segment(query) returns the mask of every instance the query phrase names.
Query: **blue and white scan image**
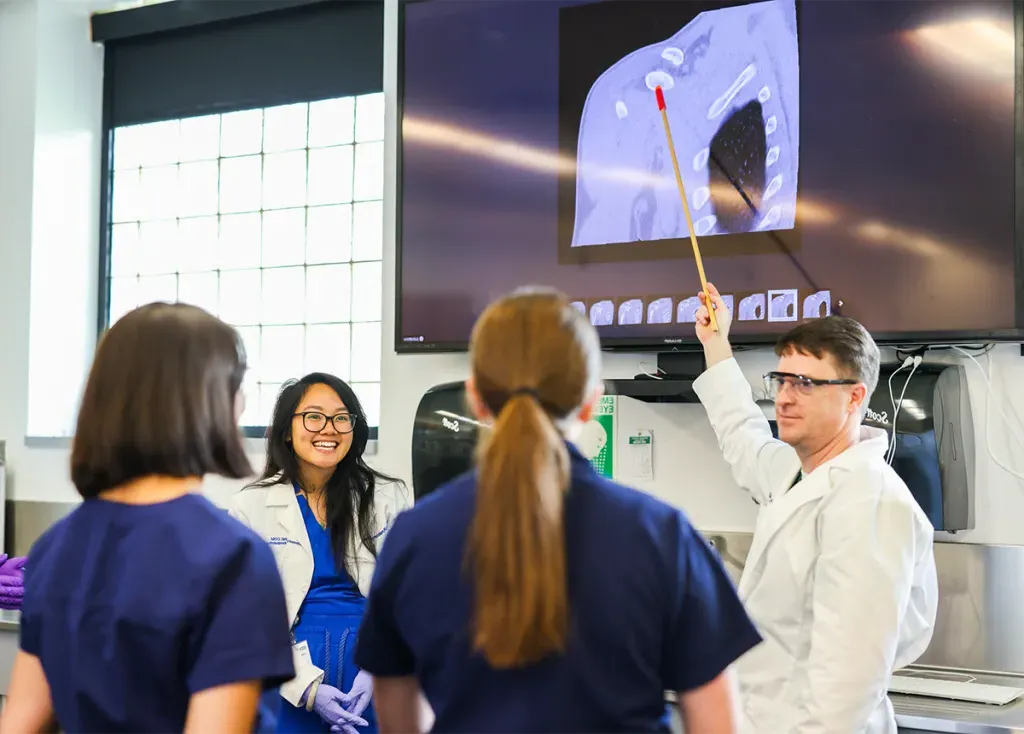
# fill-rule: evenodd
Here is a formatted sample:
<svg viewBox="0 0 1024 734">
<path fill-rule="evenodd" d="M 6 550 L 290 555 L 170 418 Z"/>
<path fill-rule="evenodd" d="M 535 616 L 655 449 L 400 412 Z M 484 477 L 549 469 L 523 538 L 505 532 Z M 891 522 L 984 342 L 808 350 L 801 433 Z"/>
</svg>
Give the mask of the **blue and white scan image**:
<svg viewBox="0 0 1024 734">
<path fill-rule="evenodd" d="M 698 237 L 794 228 L 795 223 L 799 156 L 799 62 L 795 0 L 773 0 L 703 12 L 662 42 L 636 49 L 607 68 L 589 89 L 579 126 L 573 247 L 681 238 L 690 236 L 673 173 L 665 132 L 653 90 L 662 87 L 683 182 Z"/>
</svg>

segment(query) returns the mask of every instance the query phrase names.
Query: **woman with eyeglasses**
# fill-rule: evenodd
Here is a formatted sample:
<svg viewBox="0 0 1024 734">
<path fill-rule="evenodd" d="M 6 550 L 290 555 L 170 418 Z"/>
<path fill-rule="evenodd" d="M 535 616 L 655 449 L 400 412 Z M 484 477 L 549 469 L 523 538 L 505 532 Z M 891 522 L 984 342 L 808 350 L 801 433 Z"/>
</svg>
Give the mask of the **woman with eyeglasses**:
<svg viewBox="0 0 1024 734">
<path fill-rule="evenodd" d="M 369 467 L 363 458 L 370 430 L 356 394 L 346 382 L 330 374 L 313 373 L 284 385 L 278 397 L 267 439 L 267 456 L 262 478 L 233 497 L 230 508 L 233 515 L 263 536 L 272 548 L 284 581 L 296 676 L 280 688 L 281 703 L 275 729 L 284 734 L 333 731 L 348 734 L 371 734 L 377 731 L 372 704 L 372 677 L 356 668 L 352 658 L 380 545 L 395 516 L 409 504 L 404 484 Z"/>
</svg>

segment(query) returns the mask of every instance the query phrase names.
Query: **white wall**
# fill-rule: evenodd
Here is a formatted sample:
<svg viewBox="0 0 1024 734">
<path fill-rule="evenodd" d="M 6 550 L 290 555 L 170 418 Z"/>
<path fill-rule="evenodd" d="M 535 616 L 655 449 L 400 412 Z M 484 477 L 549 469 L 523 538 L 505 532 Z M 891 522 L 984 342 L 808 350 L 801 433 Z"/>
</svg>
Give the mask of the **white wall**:
<svg viewBox="0 0 1024 734">
<path fill-rule="evenodd" d="M 19 437 L 24 436 L 27 414 L 29 286 L 32 222 L 33 145 L 25 143 L 34 140 L 36 85 L 36 12 L 29 3 L 12 1 L 0 4 L 0 438 L 8 441 L 9 460 L 22 462 Z"/>
<path fill-rule="evenodd" d="M 87 2 L 49 0 L 51 15 L 40 16 L 31 0 L 0 0 L 0 274 L 0 439 L 5 439 L 16 499 L 67 501 L 77 497 L 66 476 L 67 447 L 25 447 L 29 385 L 29 305 L 40 302 L 31 289 L 35 242 L 45 241 L 49 257 L 56 257 L 57 238 L 32 214 L 42 196 L 71 208 L 82 203 L 68 197 L 67 188 L 42 186 L 40 139 L 59 122 L 63 134 L 78 130 L 93 138 L 99 133 L 98 100 L 81 90 L 94 90 L 98 98 L 102 54 L 88 42 Z M 394 271 L 396 119 L 394 102 L 397 84 L 397 0 L 385 0 L 385 91 L 389 101 L 386 144 L 384 338 L 380 440 L 374 463 L 383 470 L 409 479 L 412 420 L 418 400 L 429 386 L 465 377 L 467 362 L 463 355 L 396 356 L 392 350 L 394 323 Z M 642 488 L 684 507 L 700 527 L 721 530 L 751 530 L 755 507 L 730 480 L 700 406 L 634 405 L 623 413 L 624 428 L 641 427 L 654 430 L 655 476 Z M 1024 544 L 1024 485 L 993 464 L 982 441 L 978 464 L 977 530 L 961 534 L 957 539 L 975 542 Z M 996 402 L 1017 422 L 1017 435 L 1024 434 L 1019 416 L 1024 415 L 1024 362 L 1017 347 L 1001 347 L 993 352 Z M 70 295 L 51 292 L 72 317 L 95 323 L 95 268 L 90 268 Z M 997 416 L 991 423 L 993 450 L 1002 461 L 1024 474 L 1024 453 Z M 66 257 L 78 257 L 96 247 L 96 228 L 79 207 L 76 217 L 83 231 L 68 234 Z M 89 160 L 68 160 L 68 175 L 83 183 L 83 201 L 96 195 L 88 181 L 98 181 L 98 147 Z M 967 364 L 978 438 L 985 437 L 985 383 L 973 364 Z M 652 361 L 651 355 L 606 355 L 607 377 L 630 377 L 639 372 L 639 361 Z M 753 381 L 773 364 L 770 353 L 743 354 L 740 362 Z M 235 485 L 213 480 L 210 492 L 219 497 Z M 66 380 L 80 380 L 81 366 L 65 363 Z"/>
<path fill-rule="evenodd" d="M 7 457 L 13 473 L 10 489 L 17 487 L 18 473 L 29 495 L 67 499 L 70 486 L 63 471 L 67 452 L 30 449 L 24 445 L 28 416 L 31 308 L 33 271 L 33 242 L 39 242 L 39 253 L 63 252 L 72 265 L 90 245 L 95 250 L 96 227 L 88 233 L 47 230 L 46 222 L 36 220 L 36 206 L 54 206 L 48 213 L 51 222 L 60 222 L 68 213 L 69 197 L 62 197 L 59 185 L 49 192 L 35 189 L 37 177 L 37 147 L 43 158 L 62 132 L 75 128 L 88 137 L 99 132 L 98 120 L 89 119 L 93 106 L 72 87 L 77 82 L 85 91 L 97 88 L 92 77 L 101 75 L 102 62 L 81 61 L 82 44 L 59 48 L 71 26 L 73 34 L 88 34 L 88 26 L 74 25 L 75 18 L 86 24 L 88 9 L 84 4 L 57 2 L 52 7 L 25 0 L 0 3 L 0 224 L 0 437 L 7 442 Z M 58 307 L 50 313 L 63 313 L 67 323 L 82 320 L 82 313 L 96 308 L 82 299 L 82 287 L 65 294 L 59 287 L 49 291 L 37 256 L 37 293 L 49 292 L 50 303 Z M 60 393 L 66 384 L 81 380 L 82 361 L 72 359 L 49 385 L 50 392 Z M 79 182 L 95 169 L 98 153 L 90 161 L 76 156 L 65 169 L 69 180 Z M 47 181 L 52 168 L 47 161 L 38 181 Z M 53 333 L 53 343 L 60 346 L 64 328 Z M 72 203 L 71 217 L 81 211 L 81 202 Z M 90 276 L 94 288 L 96 279 L 95 265 Z M 77 280 L 89 280 L 90 275 L 82 273 Z M 80 330 L 79 343 L 87 333 Z M 90 197 L 88 187 L 81 194 Z M 58 12 L 66 22 L 58 21 Z"/>
</svg>

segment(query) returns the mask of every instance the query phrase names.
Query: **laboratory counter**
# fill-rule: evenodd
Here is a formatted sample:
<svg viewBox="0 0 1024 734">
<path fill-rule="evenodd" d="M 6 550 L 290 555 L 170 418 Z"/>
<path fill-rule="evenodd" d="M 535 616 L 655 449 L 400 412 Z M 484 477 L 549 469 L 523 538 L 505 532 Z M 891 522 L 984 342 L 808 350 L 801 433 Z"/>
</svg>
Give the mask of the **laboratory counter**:
<svg viewBox="0 0 1024 734">
<path fill-rule="evenodd" d="M 1024 734 L 1024 697 L 1003 706 L 946 700 L 919 696 L 889 694 L 893 703 L 899 734 Z M 1010 676 L 971 672 L 970 676 L 980 683 L 1010 686 L 1020 688 L 1024 687 L 1024 676 Z M 673 716 L 673 732 L 677 734 L 682 731 L 677 717 Z M 667 692 L 666 701 L 674 703 L 676 699 L 675 693 Z"/>
<path fill-rule="evenodd" d="M 898 694 L 890 694 L 901 734 L 933 733 L 958 734 L 1024 734 L 1024 697 L 1003 705 L 995 705 Z M 991 674 L 972 671 L 959 671 L 977 683 L 1024 688 L 1024 676 Z"/>
<path fill-rule="evenodd" d="M 20 612 L 15 610 L 0 610 L 0 632 L 18 632 L 19 628 Z"/>
<path fill-rule="evenodd" d="M 5 697 L 9 686 L 11 669 L 17 652 L 19 648 L 19 626 L 20 612 L 11 610 L 0 610 L 0 697 Z"/>
</svg>

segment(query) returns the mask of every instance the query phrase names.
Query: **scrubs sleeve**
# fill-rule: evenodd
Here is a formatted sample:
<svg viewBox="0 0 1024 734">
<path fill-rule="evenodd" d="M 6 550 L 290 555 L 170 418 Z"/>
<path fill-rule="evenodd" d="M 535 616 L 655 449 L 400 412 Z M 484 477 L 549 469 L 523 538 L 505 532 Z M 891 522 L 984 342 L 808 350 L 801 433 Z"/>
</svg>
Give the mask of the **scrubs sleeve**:
<svg viewBox="0 0 1024 734">
<path fill-rule="evenodd" d="M 238 549 L 230 554 L 212 581 L 211 594 L 200 609 L 192 633 L 190 663 L 187 680 L 190 692 L 194 693 L 218 686 L 245 681 L 263 680 L 265 688 L 276 687 L 295 675 L 284 591 L 275 561 L 270 547 L 254 536 L 241 541 Z"/>
<path fill-rule="evenodd" d="M 39 604 L 37 600 L 39 593 L 37 574 L 33 571 L 36 564 L 32 563 L 34 554 L 30 552 L 29 557 L 24 569 L 24 592 L 19 619 L 19 641 L 20 649 L 26 653 L 37 657 L 41 655 L 39 629 L 40 625 Z M 37 547 L 44 543 L 37 541 Z"/>
<path fill-rule="evenodd" d="M 397 593 L 403 579 L 409 541 L 405 528 L 406 516 L 397 516 L 380 553 L 371 586 L 366 610 L 360 627 L 356 651 L 356 666 L 376 677 L 404 677 L 414 675 L 415 663 L 413 652 L 401 632 L 396 615 L 397 609 Z"/>
<path fill-rule="evenodd" d="M 663 683 L 667 691 L 688 692 L 710 683 L 746 652 L 760 643 L 762 639 L 746 612 L 718 556 L 705 539 L 700 536 L 680 513 L 676 516 L 675 538 L 669 542 L 669 568 L 674 569 L 668 626 L 664 655 Z"/>
</svg>

